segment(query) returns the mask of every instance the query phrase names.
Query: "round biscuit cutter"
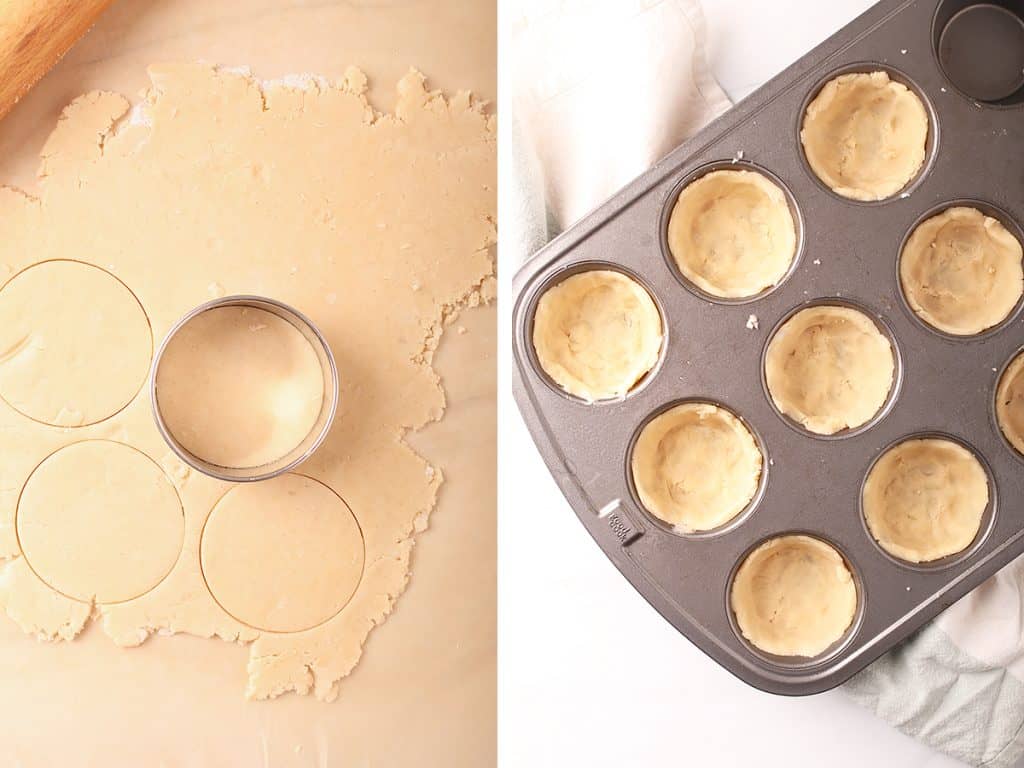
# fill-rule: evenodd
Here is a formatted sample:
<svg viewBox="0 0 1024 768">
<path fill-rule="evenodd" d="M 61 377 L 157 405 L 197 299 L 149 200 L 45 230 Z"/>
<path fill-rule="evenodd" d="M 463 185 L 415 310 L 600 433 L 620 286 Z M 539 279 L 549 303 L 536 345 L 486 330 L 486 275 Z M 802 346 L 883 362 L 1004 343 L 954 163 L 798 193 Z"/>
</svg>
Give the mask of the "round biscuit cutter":
<svg viewBox="0 0 1024 768">
<path fill-rule="evenodd" d="M 334 357 L 324 336 L 309 318 L 291 306 L 270 298 L 252 295 L 234 295 L 216 299 L 197 306 L 178 321 L 163 340 L 154 358 L 149 384 L 151 407 L 159 431 L 165 441 L 177 456 L 190 467 L 212 478 L 233 482 L 255 482 L 269 479 L 290 471 L 310 457 L 326 439 L 336 414 L 339 395 L 338 373 Z M 305 438 L 287 454 L 270 463 L 252 467 L 228 467 L 209 462 L 189 451 L 175 438 L 162 417 L 157 396 L 157 376 L 163 355 L 169 344 L 179 331 L 195 318 L 208 311 L 226 307 L 245 307 L 266 311 L 288 322 L 309 342 L 317 357 L 323 377 L 324 398 L 317 420 Z"/>
</svg>

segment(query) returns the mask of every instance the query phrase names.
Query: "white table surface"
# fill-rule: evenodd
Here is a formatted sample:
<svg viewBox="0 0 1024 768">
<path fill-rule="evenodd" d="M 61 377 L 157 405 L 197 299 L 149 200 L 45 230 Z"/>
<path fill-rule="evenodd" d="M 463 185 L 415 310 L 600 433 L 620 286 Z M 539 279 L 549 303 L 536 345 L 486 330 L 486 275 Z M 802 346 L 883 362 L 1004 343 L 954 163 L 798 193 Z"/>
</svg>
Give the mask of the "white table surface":
<svg viewBox="0 0 1024 768">
<path fill-rule="evenodd" d="M 922 746 L 859 707 L 838 690 L 810 698 L 790 699 L 764 694 L 735 679 L 682 637 L 639 596 L 598 549 L 574 516 L 539 457 L 508 390 L 509 354 L 502 354 L 499 378 L 504 387 L 498 411 L 501 439 L 499 553 L 499 748 L 502 766 L 665 767 L 669 766 L 850 767 L 948 768 L 961 764 Z M 870 0 L 702 0 L 709 27 L 709 63 L 722 86 L 734 100 L 740 99 L 871 5 Z M 517 264 L 502 263 L 506 286 Z M 504 340 L 508 339 L 508 303 L 502 317 Z M 750 15 L 753 6 L 764 11 Z"/>
</svg>

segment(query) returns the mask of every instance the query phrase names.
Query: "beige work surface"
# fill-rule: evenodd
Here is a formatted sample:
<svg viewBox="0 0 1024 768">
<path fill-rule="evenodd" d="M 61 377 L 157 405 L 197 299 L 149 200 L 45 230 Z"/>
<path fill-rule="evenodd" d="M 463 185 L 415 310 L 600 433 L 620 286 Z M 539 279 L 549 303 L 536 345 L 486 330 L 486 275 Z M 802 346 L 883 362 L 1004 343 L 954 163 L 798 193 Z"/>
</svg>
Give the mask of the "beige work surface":
<svg viewBox="0 0 1024 768">
<path fill-rule="evenodd" d="M 0 616 L 0 717 L 4 723 L 0 764 L 27 766 L 405 766 L 485 766 L 495 761 L 495 424 L 494 309 L 468 310 L 458 322 L 467 333 L 447 332 L 434 362 L 446 388 L 448 406 L 443 420 L 409 439 L 417 450 L 444 470 L 445 481 L 428 530 L 417 536 L 411 582 L 388 621 L 369 636 L 363 657 L 332 704 L 290 694 L 265 703 L 244 700 L 246 647 L 184 635 L 152 638 L 139 648 L 118 648 L 94 622 L 72 643 L 40 643 Z M 194 2 L 187 0 L 136 2 L 121 0 L 67 58 L 0 125 L 0 180 L 31 190 L 41 148 L 61 110 L 73 97 L 97 88 L 134 95 L 147 84 L 146 66 L 157 61 L 201 59 L 223 65 L 249 65 L 261 79 L 308 71 L 339 79 L 351 63 L 369 75 L 371 100 L 380 110 L 394 107 L 393 86 L 412 64 L 428 75 L 431 85 L 451 92 L 465 87 L 486 98 L 495 97 L 494 3 L 465 1 L 325 3 L 290 8 L 286 2 Z"/>
</svg>

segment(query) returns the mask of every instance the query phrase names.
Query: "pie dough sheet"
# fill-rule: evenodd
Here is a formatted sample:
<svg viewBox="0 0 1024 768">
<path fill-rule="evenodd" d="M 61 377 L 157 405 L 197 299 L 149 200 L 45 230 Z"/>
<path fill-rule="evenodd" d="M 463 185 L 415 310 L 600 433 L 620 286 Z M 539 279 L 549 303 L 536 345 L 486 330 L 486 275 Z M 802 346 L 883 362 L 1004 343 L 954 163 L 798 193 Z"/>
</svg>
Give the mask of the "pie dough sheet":
<svg viewBox="0 0 1024 768">
<path fill-rule="evenodd" d="M 803 535 L 786 535 L 766 541 L 749 554 L 738 569 L 731 588 L 730 603 L 741 632 L 752 645 L 766 653 L 792 657 L 814 657 L 823 653 L 843 637 L 854 621 L 858 603 L 857 589 L 845 560 L 833 547 L 818 539 Z"/>
<path fill-rule="evenodd" d="M 744 298 L 756 295 L 780 282 L 791 267 L 797 248 L 796 228 L 786 195 L 780 187 L 761 173 L 743 170 L 721 170 L 706 174 L 684 187 L 673 208 L 668 225 L 668 241 L 670 252 L 683 275 L 704 292 L 720 298 Z"/>
<path fill-rule="evenodd" d="M 866 479 L 863 491 L 863 510 L 869 531 L 883 549 L 896 558 L 915 563 L 932 561 L 961 552 L 971 545 L 978 533 L 983 515 L 989 503 L 988 475 L 975 455 L 957 442 L 939 438 L 907 439 L 885 452 L 873 466 Z"/>
<path fill-rule="evenodd" d="M 267 311 L 251 307 L 231 306 L 210 309 L 192 318 L 171 338 L 161 358 L 156 383 L 157 402 L 168 430 L 185 449 L 203 461 L 229 468 L 256 468 L 288 455 L 309 435 L 317 421 L 324 401 L 324 377 L 317 354 L 307 339 L 291 323 Z"/>
<path fill-rule="evenodd" d="M 828 82 L 807 107 L 800 136 L 807 160 L 816 175 L 835 193 L 848 198 L 865 201 L 881 200 L 897 194 L 917 176 L 925 162 L 929 125 L 928 113 L 920 98 L 903 84 L 891 80 L 885 71 L 853 73 L 841 75 Z"/>
<path fill-rule="evenodd" d="M 565 391 L 589 402 L 625 396 L 658 362 L 662 345 L 662 327 L 660 314 L 650 294 L 633 279 L 617 271 L 593 270 L 572 275 L 546 290 L 538 302 L 534 319 L 533 342 L 540 367 Z"/>
<path fill-rule="evenodd" d="M 655 417 L 641 431 L 632 453 L 631 470 L 638 494 L 644 506 L 652 515 L 684 532 L 705 531 L 717 528 L 729 522 L 747 508 L 757 492 L 761 476 L 763 460 L 760 449 L 747 427 L 734 414 L 723 408 L 709 403 L 682 403 Z"/>
<path fill-rule="evenodd" d="M 779 410 L 816 434 L 831 435 L 848 428 L 853 429 L 871 421 L 884 405 L 893 386 L 895 363 L 892 346 L 873 321 L 860 311 L 844 306 L 819 305 L 800 310 L 782 325 L 769 343 L 765 358 L 766 383 L 773 401 Z"/>
<path fill-rule="evenodd" d="M 919 318 L 938 330 L 955 335 L 975 335 L 999 324 L 1011 314 L 1024 293 L 1023 245 L 999 221 L 971 207 L 953 207 L 927 219 L 915 228 L 903 249 L 900 260 L 900 280 L 907 302 Z"/>
<path fill-rule="evenodd" d="M 420 74 L 412 71 L 399 82 L 393 112 L 378 112 L 366 100 L 366 76 L 352 68 L 339 83 L 313 77 L 266 85 L 245 74 L 192 64 L 151 67 L 152 86 L 135 109 L 119 94 L 91 93 L 72 101 L 43 148 L 38 188 L 30 192 L 0 188 L 0 274 L 15 275 L 34 264 L 71 255 L 112 275 L 136 297 L 159 341 L 185 313 L 211 298 L 231 294 L 267 295 L 299 309 L 323 332 L 338 362 L 340 387 L 337 421 L 324 444 L 300 469 L 319 490 L 297 489 L 292 512 L 316 519 L 307 531 L 283 530 L 275 493 L 296 478 L 235 493 L 232 485 L 192 472 L 169 451 L 156 428 L 147 397 L 136 394 L 123 409 L 91 425 L 56 430 L 0 405 L 0 605 L 24 631 L 48 639 L 73 639 L 92 618 L 118 645 L 135 646 L 154 633 L 186 633 L 248 644 L 248 696 L 262 699 L 293 690 L 330 701 L 358 661 L 370 630 L 384 622 L 409 581 L 412 549 L 436 502 L 443 472 L 416 454 L 402 437 L 442 418 L 446 399 L 431 361 L 442 333 L 463 309 L 494 297 L 496 122 L 470 94 L 430 92 Z M 135 547 L 137 526 L 118 535 L 92 513 L 104 503 L 132 522 L 126 501 L 156 495 L 150 485 L 173 489 L 180 501 L 180 541 L 168 533 L 146 569 L 101 554 L 96 544 L 59 573 L 36 563 L 72 539 L 96 538 L 105 551 Z M 84 497 L 67 480 L 69 469 L 46 479 L 47 457 L 82 441 L 108 441 L 145 455 L 146 473 L 114 463 Z M 139 375 L 133 365 L 64 365 L 85 372 L 66 389 L 87 405 L 108 391 L 140 388 L 152 357 L 147 335 Z M 15 530 L 34 516 L 17 498 L 31 475 L 32 496 L 73 500 L 77 518 L 46 521 L 52 531 L 22 552 Z M 81 351 L 96 360 L 115 360 L 118 335 L 102 335 Z M 69 576 L 62 594 L 32 569 Z M 288 558 L 288 541 L 308 547 L 306 558 Z M 168 558 L 163 547 L 178 554 L 157 584 L 151 583 Z M 104 319 L 115 311 L 79 301 Z M 77 278 L 58 290 L 73 297 Z M 131 563 L 153 548 L 148 538 Z M 106 602 L 141 590 L 133 599 Z M 228 539 L 239 549 L 225 554 Z"/>
<path fill-rule="evenodd" d="M 1019 453 L 1024 454 L 1024 353 L 1018 353 L 1004 372 L 998 385 L 996 397 L 996 417 L 1001 431 L 1008 441 Z"/>
</svg>

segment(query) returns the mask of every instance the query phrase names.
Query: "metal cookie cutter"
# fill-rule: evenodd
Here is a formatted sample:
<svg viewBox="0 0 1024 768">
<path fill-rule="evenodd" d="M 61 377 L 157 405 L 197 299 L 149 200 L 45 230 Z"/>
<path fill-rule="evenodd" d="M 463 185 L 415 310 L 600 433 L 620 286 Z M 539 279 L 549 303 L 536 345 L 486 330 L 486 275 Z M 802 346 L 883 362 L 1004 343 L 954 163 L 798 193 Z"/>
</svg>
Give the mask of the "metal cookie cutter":
<svg viewBox="0 0 1024 768">
<path fill-rule="evenodd" d="M 311 456 L 324 441 L 332 425 L 337 409 L 339 391 L 337 367 L 332 353 L 325 338 L 308 317 L 284 303 L 265 297 L 249 295 L 236 295 L 216 299 L 200 305 L 189 312 L 174 325 L 157 350 L 152 367 L 149 386 L 151 405 L 156 424 L 163 438 L 176 455 L 190 467 L 215 479 L 234 482 L 254 482 L 269 479 L 290 471 Z M 235 306 L 253 308 L 268 312 L 286 321 L 302 334 L 314 350 L 322 371 L 324 396 L 319 415 L 309 433 L 295 448 L 275 461 L 258 466 L 237 468 L 218 465 L 207 461 L 189 451 L 176 439 L 163 419 L 157 397 L 157 378 L 163 354 L 176 334 L 197 316 L 210 310 Z"/>
</svg>

